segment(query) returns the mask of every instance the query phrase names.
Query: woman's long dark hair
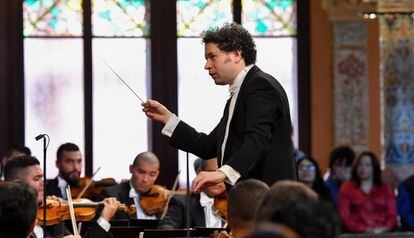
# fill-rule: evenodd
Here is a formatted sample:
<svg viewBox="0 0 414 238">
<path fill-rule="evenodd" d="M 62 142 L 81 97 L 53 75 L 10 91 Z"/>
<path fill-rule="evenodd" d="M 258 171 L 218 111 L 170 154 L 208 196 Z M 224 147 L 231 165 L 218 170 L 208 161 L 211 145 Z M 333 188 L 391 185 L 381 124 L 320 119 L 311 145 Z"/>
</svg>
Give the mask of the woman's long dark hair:
<svg viewBox="0 0 414 238">
<path fill-rule="evenodd" d="M 302 161 L 307 160 L 311 162 L 315 167 L 315 179 L 312 185 L 312 189 L 322 198 L 326 200 L 331 200 L 330 192 L 329 191 L 325 184 L 324 180 L 323 180 L 319 166 L 316 160 L 309 156 L 305 156 L 301 158 L 296 162 L 296 167 L 298 171 L 299 167 L 299 166 Z"/>
<path fill-rule="evenodd" d="M 356 182 L 358 187 L 360 187 L 361 181 L 357 173 L 357 168 L 362 158 L 362 157 L 367 156 L 369 157 L 373 168 L 373 183 L 377 185 L 382 185 L 381 171 L 380 164 L 378 160 L 376 155 L 372 152 L 368 151 L 364 151 L 359 155 L 354 164 L 352 170 L 352 180 Z"/>
</svg>

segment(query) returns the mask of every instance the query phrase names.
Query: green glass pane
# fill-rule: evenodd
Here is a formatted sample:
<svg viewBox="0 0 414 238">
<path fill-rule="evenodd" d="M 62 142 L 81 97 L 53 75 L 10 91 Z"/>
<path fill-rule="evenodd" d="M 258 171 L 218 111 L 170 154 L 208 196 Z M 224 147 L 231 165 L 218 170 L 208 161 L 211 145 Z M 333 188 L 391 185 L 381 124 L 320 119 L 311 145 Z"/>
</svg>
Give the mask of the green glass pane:
<svg viewBox="0 0 414 238">
<path fill-rule="evenodd" d="M 255 36 L 292 36 L 296 35 L 296 0 L 242 0 L 242 6 L 243 10 L 242 15 L 242 22 L 244 27 Z"/>
<path fill-rule="evenodd" d="M 207 30 L 213 27 L 221 26 L 226 22 L 233 22 L 232 5 L 232 0 L 177 0 L 177 36 L 188 37 L 198 37 L 202 31 Z"/>
<path fill-rule="evenodd" d="M 82 0 L 24 0 L 23 5 L 24 36 L 82 36 Z"/>
<path fill-rule="evenodd" d="M 93 28 L 93 36 L 130 36 L 134 37 L 149 36 L 149 25 L 147 19 L 147 14 L 145 0 L 93 0 L 92 20 Z"/>
</svg>

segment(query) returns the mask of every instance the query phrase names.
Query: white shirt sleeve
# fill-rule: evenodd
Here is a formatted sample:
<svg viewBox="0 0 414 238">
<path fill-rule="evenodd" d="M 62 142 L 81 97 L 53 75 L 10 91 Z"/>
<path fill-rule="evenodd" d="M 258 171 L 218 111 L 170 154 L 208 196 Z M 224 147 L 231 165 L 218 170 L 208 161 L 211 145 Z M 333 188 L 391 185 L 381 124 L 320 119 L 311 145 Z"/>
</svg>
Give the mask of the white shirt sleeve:
<svg viewBox="0 0 414 238">
<path fill-rule="evenodd" d="M 102 228 L 107 232 L 109 231 L 111 225 L 110 224 L 110 223 L 103 218 L 102 217 L 98 217 L 100 218 L 97 221 L 98 225 Z"/>
<path fill-rule="evenodd" d="M 173 114 L 163 128 L 161 132 L 162 134 L 166 136 L 171 137 L 175 129 L 180 121 L 180 119 L 174 114 Z"/>
<path fill-rule="evenodd" d="M 233 186 L 235 185 L 237 181 L 241 176 L 241 174 L 228 165 L 223 165 L 220 169 L 219 167 L 219 171 L 223 172 L 226 176 L 228 178 L 224 181 L 227 183 Z"/>
</svg>

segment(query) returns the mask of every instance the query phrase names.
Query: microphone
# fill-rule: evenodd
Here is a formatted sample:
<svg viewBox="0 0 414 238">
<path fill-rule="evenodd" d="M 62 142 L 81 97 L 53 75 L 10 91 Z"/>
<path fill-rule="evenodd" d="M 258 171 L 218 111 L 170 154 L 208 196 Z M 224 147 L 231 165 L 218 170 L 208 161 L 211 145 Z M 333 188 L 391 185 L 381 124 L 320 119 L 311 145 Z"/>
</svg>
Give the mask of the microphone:
<svg viewBox="0 0 414 238">
<path fill-rule="evenodd" d="M 41 139 L 46 135 L 44 134 L 39 134 L 39 135 L 35 137 L 36 142 L 37 141 Z"/>
</svg>

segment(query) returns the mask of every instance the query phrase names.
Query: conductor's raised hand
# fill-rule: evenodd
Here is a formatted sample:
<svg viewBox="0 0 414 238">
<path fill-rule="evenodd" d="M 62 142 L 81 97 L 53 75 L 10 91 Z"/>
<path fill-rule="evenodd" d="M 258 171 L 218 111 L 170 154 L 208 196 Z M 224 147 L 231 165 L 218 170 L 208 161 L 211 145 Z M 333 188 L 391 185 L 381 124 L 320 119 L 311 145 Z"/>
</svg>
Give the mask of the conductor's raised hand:
<svg viewBox="0 0 414 238">
<path fill-rule="evenodd" d="M 143 111 L 149 118 L 163 123 L 166 124 L 172 115 L 172 113 L 163 105 L 157 101 L 153 100 L 147 100 L 146 102 L 141 104 L 143 107 Z"/>
</svg>

